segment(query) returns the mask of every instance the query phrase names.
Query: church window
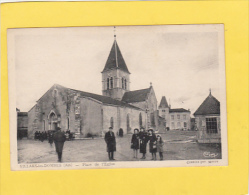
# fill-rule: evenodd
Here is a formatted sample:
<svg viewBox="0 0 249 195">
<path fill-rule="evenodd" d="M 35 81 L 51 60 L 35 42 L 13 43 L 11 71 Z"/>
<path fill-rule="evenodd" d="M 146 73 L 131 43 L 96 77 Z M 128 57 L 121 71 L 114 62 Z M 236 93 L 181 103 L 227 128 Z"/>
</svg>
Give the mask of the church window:
<svg viewBox="0 0 249 195">
<path fill-rule="evenodd" d="M 124 81 L 124 89 L 127 89 L 127 83 L 125 78 Z"/>
<path fill-rule="evenodd" d="M 69 131 L 70 127 L 70 121 L 68 116 L 67 118 L 67 128 Z"/>
<path fill-rule="evenodd" d="M 53 94 L 53 97 L 57 97 L 57 89 L 54 89 L 53 92 L 52 96 Z"/>
<path fill-rule="evenodd" d="M 155 118 L 154 113 L 151 113 L 151 125 L 154 126 L 155 126 Z"/>
<path fill-rule="evenodd" d="M 140 112 L 139 117 L 139 125 L 141 129 L 142 126 L 142 114 Z"/>
<path fill-rule="evenodd" d="M 178 113 L 177 118 L 178 119 L 180 119 L 180 115 Z"/>
<path fill-rule="evenodd" d="M 110 80 L 110 89 L 114 88 L 113 87 L 113 77 L 111 77 Z"/>
<path fill-rule="evenodd" d="M 124 90 L 124 78 L 122 78 L 122 87 Z"/>
<path fill-rule="evenodd" d="M 107 78 L 107 89 L 109 89 L 109 78 Z"/>
<path fill-rule="evenodd" d="M 174 120 L 174 115 L 171 115 L 171 119 Z"/>
<path fill-rule="evenodd" d="M 183 115 L 183 119 L 187 120 L 186 119 L 186 115 Z"/>
<path fill-rule="evenodd" d="M 188 127 L 187 126 L 187 123 L 185 121 L 184 123 L 184 128 Z"/>
<path fill-rule="evenodd" d="M 162 112 L 165 112 L 165 110 L 162 110 Z"/>
<path fill-rule="evenodd" d="M 111 117 L 110 122 L 110 127 L 114 128 L 114 124 L 113 117 Z"/>
</svg>

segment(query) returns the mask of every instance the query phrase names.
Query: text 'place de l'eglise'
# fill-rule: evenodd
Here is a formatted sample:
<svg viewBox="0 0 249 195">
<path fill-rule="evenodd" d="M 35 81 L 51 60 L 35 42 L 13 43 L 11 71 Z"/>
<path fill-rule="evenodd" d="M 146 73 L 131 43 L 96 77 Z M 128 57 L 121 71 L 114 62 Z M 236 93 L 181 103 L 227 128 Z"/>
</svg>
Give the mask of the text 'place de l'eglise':
<svg viewBox="0 0 249 195">
<path fill-rule="evenodd" d="M 190 114 L 190 110 L 182 108 L 171 108 L 167 101 L 165 96 L 162 97 L 158 107 L 155 92 L 151 83 L 148 88 L 131 91 L 132 82 L 130 79 L 130 73 L 118 45 L 115 37 L 110 53 L 107 59 L 106 63 L 102 72 L 102 95 L 95 94 L 69 88 L 55 84 L 46 92 L 26 114 L 23 112 L 18 112 L 18 131 L 26 130 L 28 138 L 33 138 L 36 131 L 43 131 L 54 130 L 58 127 L 65 131 L 69 130 L 74 133 L 76 138 L 85 137 L 89 134 L 96 136 L 103 135 L 111 125 L 115 133 L 119 131 L 119 129 L 123 129 L 124 134 L 131 132 L 136 128 L 144 127 L 145 129 L 152 128 L 157 131 L 162 133 L 168 130 L 190 130 L 194 128 L 200 130 L 199 139 L 209 139 L 210 142 L 220 142 L 220 102 L 212 96 L 211 91 L 207 98 L 194 114 L 196 122 L 191 122 Z M 20 126 L 26 119 L 27 123 L 26 128 Z"/>
</svg>

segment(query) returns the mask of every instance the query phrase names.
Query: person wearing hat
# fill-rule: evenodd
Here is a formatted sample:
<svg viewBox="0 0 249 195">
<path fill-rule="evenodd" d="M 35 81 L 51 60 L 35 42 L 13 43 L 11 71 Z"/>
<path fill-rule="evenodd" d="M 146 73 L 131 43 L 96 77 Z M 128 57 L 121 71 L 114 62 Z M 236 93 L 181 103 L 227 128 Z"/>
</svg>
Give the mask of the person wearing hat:
<svg viewBox="0 0 249 195">
<path fill-rule="evenodd" d="M 62 157 L 62 153 L 65 140 L 66 142 L 66 137 L 64 133 L 62 132 L 60 127 L 57 127 L 57 131 L 54 133 L 53 138 L 55 145 L 56 150 L 58 157 L 58 161 L 61 162 Z"/>
<path fill-rule="evenodd" d="M 114 157 L 114 153 L 116 150 L 116 141 L 115 134 L 113 132 L 113 128 L 111 127 L 109 127 L 109 131 L 105 134 L 105 141 L 107 145 L 107 149 L 109 160 L 115 160 Z"/>
<path fill-rule="evenodd" d="M 157 144 L 157 139 L 155 133 L 154 134 L 153 129 L 149 129 L 149 133 L 148 137 L 149 145 L 150 152 L 152 155 L 152 159 L 150 160 L 156 160 Z"/>
<path fill-rule="evenodd" d="M 146 157 L 146 151 L 147 143 L 148 139 L 147 141 L 148 136 L 147 133 L 143 127 L 141 127 L 141 131 L 139 132 L 140 144 L 140 153 L 144 154 L 143 155 L 141 158 L 141 159 L 145 159 Z"/>
</svg>

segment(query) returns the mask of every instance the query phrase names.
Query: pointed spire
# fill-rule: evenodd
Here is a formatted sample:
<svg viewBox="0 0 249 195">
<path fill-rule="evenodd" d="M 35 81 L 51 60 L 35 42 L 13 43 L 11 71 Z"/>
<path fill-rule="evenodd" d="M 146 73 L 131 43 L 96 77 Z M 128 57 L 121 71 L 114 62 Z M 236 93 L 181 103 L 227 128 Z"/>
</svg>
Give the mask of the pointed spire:
<svg viewBox="0 0 249 195">
<path fill-rule="evenodd" d="M 150 82 L 150 87 L 152 87 L 152 82 Z"/>
<path fill-rule="evenodd" d="M 211 87 L 209 90 L 209 93 L 210 91 L 209 96 L 212 96 L 211 91 Z"/>
<path fill-rule="evenodd" d="M 116 40 L 116 28 L 114 25 L 114 41 L 109 55 L 103 71 L 102 72 L 102 73 L 109 70 L 113 69 L 117 69 L 117 68 L 126 72 L 130 74 L 120 50 Z"/>
<path fill-rule="evenodd" d="M 165 96 L 164 97 L 163 95 L 160 103 L 159 108 L 168 108 L 169 107 Z"/>
</svg>

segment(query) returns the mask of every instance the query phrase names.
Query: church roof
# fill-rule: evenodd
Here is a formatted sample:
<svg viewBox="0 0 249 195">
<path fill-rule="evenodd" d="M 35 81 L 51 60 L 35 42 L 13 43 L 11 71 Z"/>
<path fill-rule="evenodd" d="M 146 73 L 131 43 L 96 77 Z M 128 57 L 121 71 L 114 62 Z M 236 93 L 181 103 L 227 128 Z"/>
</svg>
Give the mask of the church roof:
<svg viewBox="0 0 249 195">
<path fill-rule="evenodd" d="M 137 109 L 141 110 L 140 108 L 136 107 L 125 102 L 114 99 L 107 96 L 100 95 L 86 92 L 73 89 L 69 89 L 76 92 L 80 94 L 80 96 L 87 97 L 94 99 L 103 103 L 104 104 L 114 105 L 118 106 L 127 107 L 135 109 Z"/>
<path fill-rule="evenodd" d="M 131 91 L 126 92 L 123 96 L 122 101 L 129 103 L 140 102 L 145 101 L 147 99 L 149 92 L 150 94 L 151 87 L 149 88 L 139 90 Z"/>
<path fill-rule="evenodd" d="M 183 108 L 173 108 L 175 109 L 170 109 L 169 111 L 170 113 L 175 112 L 190 112 L 190 111 Z"/>
<path fill-rule="evenodd" d="M 125 62 L 118 45 L 116 39 L 115 39 L 113 44 L 109 55 L 106 63 L 104 68 L 102 72 L 104 72 L 113 69 L 119 69 L 124 71 L 128 73 L 130 73 L 127 67 Z"/>
<path fill-rule="evenodd" d="M 220 114 L 220 103 L 213 95 L 212 97 L 211 91 L 208 97 L 207 97 L 199 107 L 194 114 L 195 115 L 205 115 L 216 114 Z"/>
<path fill-rule="evenodd" d="M 160 103 L 159 108 L 165 108 L 169 107 L 165 96 L 163 96 Z"/>
<path fill-rule="evenodd" d="M 18 112 L 18 116 L 28 116 L 28 112 Z"/>
</svg>

